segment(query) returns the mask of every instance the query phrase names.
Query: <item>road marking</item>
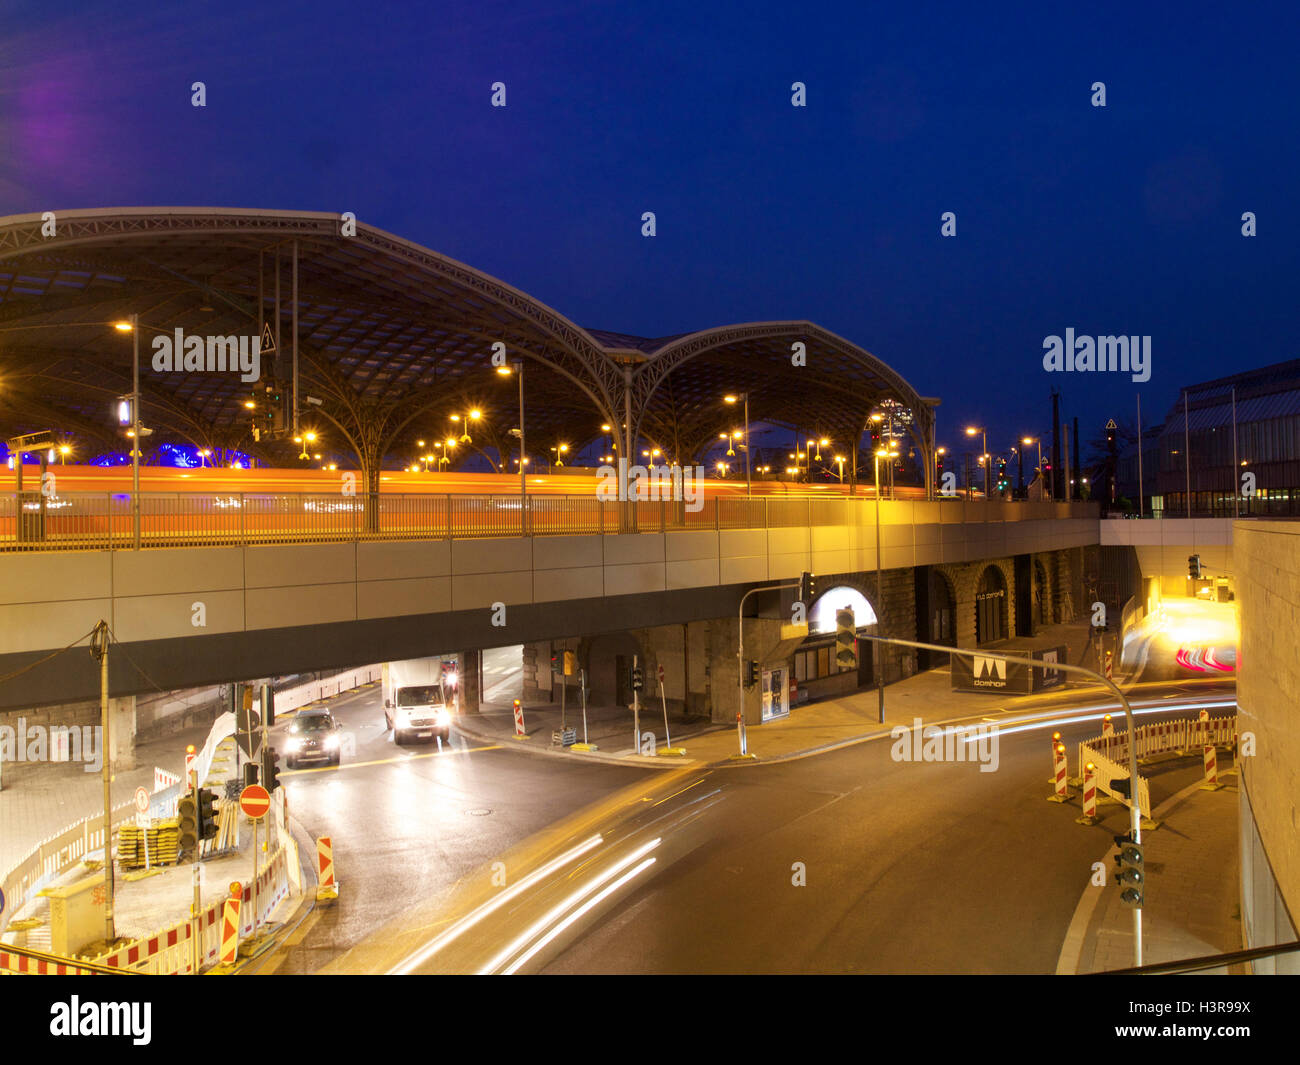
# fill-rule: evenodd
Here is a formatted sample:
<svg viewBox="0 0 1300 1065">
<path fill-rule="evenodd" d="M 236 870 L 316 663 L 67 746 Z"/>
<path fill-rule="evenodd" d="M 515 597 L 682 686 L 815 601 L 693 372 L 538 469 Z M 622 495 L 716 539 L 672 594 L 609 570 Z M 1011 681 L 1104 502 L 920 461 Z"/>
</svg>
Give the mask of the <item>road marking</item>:
<svg viewBox="0 0 1300 1065">
<path fill-rule="evenodd" d="M 453 748 L 421 754 L 413 754 L 406 752 L 401 756 L 357 763 L 349 763 L 336 766 L 323 766 L 311 768 L 282 771 L 280 775 L 284 777 L 304 774 L 389 764 L 425 758 L 442 757 L 490 750 L 503 749 L 500 744 L 480 747 L 457 749 Z"/>
</svg>

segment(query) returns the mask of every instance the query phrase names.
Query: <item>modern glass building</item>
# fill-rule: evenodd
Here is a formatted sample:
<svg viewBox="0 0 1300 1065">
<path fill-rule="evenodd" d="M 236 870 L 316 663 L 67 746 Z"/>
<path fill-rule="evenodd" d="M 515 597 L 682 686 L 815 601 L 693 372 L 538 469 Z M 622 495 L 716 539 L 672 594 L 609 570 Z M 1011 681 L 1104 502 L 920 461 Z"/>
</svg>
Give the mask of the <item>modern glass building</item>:
<svg viewBox="0 0 1300 1065">
<path fill-rule="evenodd" d="M 1300 361 L 1296 359 L 1186 387 L 1161 424 L 1144 428 L 1141 465 L 1143 513 L 1154 516 L 1187 517 L 1190 490 L 1191 516 L 1272 516 L 1300 515 Z M 1132 444 L 1119 455 L 1117 494 L 1137 501 L 1139 473 L 1138 448 Z"/>
</svg>

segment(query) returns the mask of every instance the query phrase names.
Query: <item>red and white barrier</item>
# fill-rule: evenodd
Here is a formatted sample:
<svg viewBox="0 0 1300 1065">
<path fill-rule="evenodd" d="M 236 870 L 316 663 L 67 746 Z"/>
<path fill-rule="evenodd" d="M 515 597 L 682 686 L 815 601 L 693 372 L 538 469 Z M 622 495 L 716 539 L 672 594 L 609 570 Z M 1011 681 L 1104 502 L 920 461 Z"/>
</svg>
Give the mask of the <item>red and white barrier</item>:
<svg viewBox="0 0 1300 1065">
<path fill-rule="evenodd" d="M 1048 801 L 1063 803 L 1068 800 L 1067 762 L 1064 743 L 1058 743 L 1054 749 L 1054 794 L 1048 797 Z"/>
<path fill-rule="evenodd" d="M 1205 780 L 1201 786 L 1201 790 L 1220 790 L 1223 786 L 1218 780 L 1216 747 L 1207 744 L 1203 749 L 1203 760 Z"/>
<path fill-rule="evenodd" d="M 237 959 L 240 934 L 241 898 L 233 893 L 231 897 L 226 899 L 223 904 L 220 962 L 224 965 L 233 965 Z"/>
<path fill-rule="evenodd" d="M 1096 766 L 1089 761 L 1084 770 L 1083 779 L 1082 801 L 1083 813 L 1077 822 L 1085 824 L 1096 824 L 1099 820 L 1097 813 L 1097 777 Z"/>
<path fill-rule="evenodd" d="M 1103 738 L 1114 738 L 1115 732 L 1113 720 L 1111 714 L 1106 714 L 1103 719 L 1102 726 L 1102 734 Z"/>
<path fill-rule="evenodd" d="M 318 901 L 326 901 L 338 899 L 338 885 L 336 881 L 334 863 L 332 855 L 332 837 L 325 836 L 317 839 L 318 877 L 317 897 Z"/>
<path fill-rule="evenodd" d="M 520 700 L 516 699 L 513 703 L 515 730 L 515 738 L 519 739 L 526 738 L 522 705 Z"/>
<path fill-rule="evenodd" d="M 181 783 L 183 777 L 155 766 L 154 771 L 154 776 L 153 793 L 157 793 L 164 790 Z"/>
</svg>

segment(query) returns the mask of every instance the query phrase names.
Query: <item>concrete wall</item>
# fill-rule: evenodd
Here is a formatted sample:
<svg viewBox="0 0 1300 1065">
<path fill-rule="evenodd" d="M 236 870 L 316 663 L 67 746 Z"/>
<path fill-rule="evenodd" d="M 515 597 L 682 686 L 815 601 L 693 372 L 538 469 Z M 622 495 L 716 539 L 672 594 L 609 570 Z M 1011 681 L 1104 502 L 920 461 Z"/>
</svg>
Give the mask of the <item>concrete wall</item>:
<svg viewBox="0 0 1300 1065">
<path fill-rule="evenodd" d="M 1166 518 L 1161 520 L 1106 519 L 1099 522 L 1101 546 L 1131 546 L 1135 549 L 1142 575 L 1160 578 L 1163 596 L 1181 597 L 1189 594 L 1188 556 L 1200 553 L 1203 572 L 1211 576 L 1232 576 L 1234 572 L 1232 519 L 1184 519 Z"/>
<path fill-rule="evenodd" d="M 1300 643 L 1300 523 L 1247 521 L 1235 523 L 1234 540 L 1241 639 L 1238 661 L 1238 735 L 1254 734 L 1256 754 L 1242 758 L 1243 808 L 1242 859 L 1242 916 L 1248 947 L 1264 946 L 1293 937 L 1300 914 Z M 1285 963 L 1290 972 L 1300 971 L 1300 959 L 1293 957 Z"/>
</svg>

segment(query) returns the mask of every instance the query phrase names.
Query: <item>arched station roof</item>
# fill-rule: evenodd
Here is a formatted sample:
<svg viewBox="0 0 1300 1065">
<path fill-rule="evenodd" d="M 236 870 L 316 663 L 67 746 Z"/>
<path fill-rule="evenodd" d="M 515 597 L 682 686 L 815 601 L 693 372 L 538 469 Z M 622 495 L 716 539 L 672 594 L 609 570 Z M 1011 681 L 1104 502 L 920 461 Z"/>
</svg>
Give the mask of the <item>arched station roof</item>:
<svg viewBox="0 0 1300 1065">
<path fill-rule="evenodd" d="M 485 411 L 480 443 L 500 454 L 512 451 L 508 430 L 518 423 L 515 383 L 492 372 L 492 345 L 504 342 L 509 359 L 524 360 L 528 451 L 536 454 L 562 439 L 577 449 L 599 436 L 601 423 L 622 426 L 629 410 L 635 436 L 654 441 L 684 462 L 696 458 L 737 416 L 720 402 L 724 393 L 749 393 L 751 424 L 766 421 L 857 439 L 872 406 L 890 397 L 913 411 L 921 428 L 932 423 L 931 406 L 895 371 L 863 349 L 807 321 L 748 323 L 653 339 L 581 327 L 538 300 L 480 271 L 358 220 L 349 234 L 339 214 L 216 208 L 118 208 L 0 217 L 0 435 L 55 428 L 120 448 L 110 413 L 115 398 L 131 391 L 132 338 L 111 326 L 135 313 L 141 322 L 141 419 L 162 439 L 250 451 L 272 462 L 288 457 L 289 445 L 252 444 L 250 416 L 243 406 L 254 389 L 235 373 L 156 373 L 151 366 L 151 337 L 179 329 L 188 335 L 252 335 L 279 326 L 279 358 L 264 356 L 262 373 L 286 376 L 292 345 L 292 269 L 296 253 L 300 406 L 304 419 L 324 417 L 344 437 L 335 450 L 354 453 L 364 469 L 412 457 L 417 437 L 439 437 L 451 414 L 476 406 Z M 806 366 L 792 365 L 793 344 L 806 347 Z"/>
</svg>

